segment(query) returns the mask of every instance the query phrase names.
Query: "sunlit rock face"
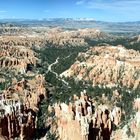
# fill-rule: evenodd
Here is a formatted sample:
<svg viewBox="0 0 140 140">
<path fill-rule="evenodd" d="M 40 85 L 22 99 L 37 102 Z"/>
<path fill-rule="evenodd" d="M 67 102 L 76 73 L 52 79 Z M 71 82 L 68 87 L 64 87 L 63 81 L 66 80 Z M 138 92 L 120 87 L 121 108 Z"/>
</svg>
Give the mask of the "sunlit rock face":
<svg viewBox="0 0 140 140">
<path fill-rule="evenodd" d="M 21 101 L 22 99 L 22 103 L 28 108 L 31 108 L 32 110 L 37 111 L 38 109 L 38 102 L 40 102 L 41 98 L 42 95 L 42 98 L 47 98 L 47 93 L 45 87 L 46 82 L 45 81 L 44 77 L 41 75 L 36 75 L 35 77 L 30 80 L 24 79 L 24 78 L 20 81 L 15 80 L 17 79 L 13 79 L 12 86 L 11 86 L 4 90 L 2 92 L 1 98 L 4 100 L 17 100 Z"/>
<path fill-rule="evenodd" d="M 60 32 L 57 31 L 59 30 L 53 30 L 49 33 L 47 38 L 46 38 L 48 43 L 53 46 L 55 46 L 59 48 L 60 47 L 75 47 L 86 46 L 89 44 L 86 41 L 86 39 L 95 39 L 102 38 L 102 34 L 99 30 L 95 29 L 90 29 L 86 28 L 88 29 L 82 29 L 69 31 L 67 30 L 68 31 L 63 30 Z"/>
<path fill-rule="evenodd" d="M 27 40 L 26 35 L 21 35 L 21 30 L 18 35 L 11 35 L 3 34 L 0 38 L 0 84 L 3 83 L 5 84 L 4 89 L 2 88 L 0 91 L 0 139 L 15 139 L 16 136 L 20 139 L 34 139 L 35 135 L 35 130 L 37 127 L 37 114 L 39 110 L 39 104 L 42 100 L 47 98 L 48 93 L 46 87 L 46 82 L 44 76 L 33 71 L 33 68 L 35 68 L 38 61 L 37 55 L 31 47 L 36 45 L 36 46 L 40 45 L 40 38 L 35 38 L 38 36 L 30 36 Z"/>
<path fill-rule="evenodd" d="M 117 106 L 117 102 L 123 98 L 123 94 L 116 87 L 120 85 L 125 87 L 129 87 L 136 89 L 140 84 L 140 53 L 133 50 L 128 50 L 121 46 L 110 46 L 104 43 L 104 46 L 91 47 L 86 53 L 79 53 L 75 63 L 70 68 L 59 76 L 73 77 L 77 80 L 82 80 L 86 83 L 105 89 L 104 87 L 115 87 L 113 90 L 110 98 L 104 94 L 100 93 L 101 97 L 98 100 L 89 98 L 85 91 L 78 93 L 81 96 L 75 95 L 72 101 L 60 103 L 60 101 L 53 103 L 53 98 L 56 92 L 52 93 L 50 102 L 54 105 L 47 108 L 49 113 L 43 111 L 43 122 L 47 127 L 45 128 L 50 128 L 51 133 L 57 135 L 62 140 L 78 140 L 85 139 L 83 140 L 92 139 L 108 139 L 116 136 L 115 140 L 120 140 L 125 138 L 124 132 L 128 131 L 126 126 L 115 135 L 114 136 L 112 124 L 116 127 L 120 127 L 121 123 L 122 114 L 127 117 L 127 112 L 124 113 L 124 108 Z M 42 108 L 39 108 L 39 104 L 42 99 L 48 98 L 48 91 L 45 80 L 47 76 L 39 74 L 40 72 L 36 65 L 39 60 L 37 54 L 39 50 L 45 47 L 64 48 L 83 47 L 88 49 L 90 41 L 96 41 L 104 38 L 103 34 L 100 30 L 94 29 L 72 29 L 68 30 L 56 27 L 57 28 L 41 27 L 27 27 L 23 28 L 15 27 L 4 27 L 0 28 L 1 33 L 0 40 L 0 71 L 0 84 L 5 83 L 5 89 L 0 91 L 0 139 L 13 139 L 18 136 L 21 139 L 29 140 L 34 139 L 35 133 L 34 133 L 37 126 L 37 118 L 36 114 L 41 110 L 42 111 L 44 103 Z M 134 100 L 134 109 L 136 109 L 135 117 L 133 121 L 129 123 L 131 131 L 137 136 L 139 129 L 139 115 L 140 117 L 139 108 L 139 99 Z M 46 67 L 41 67 L 41 70 L 45 71 L 49 65 L 46 61 Z M 64 89 L 60 94 L 63 96 Z M 139 38 L 136 38 L 138 43 Z"/>
<path fill-rule="evenodd" d="M 35 135 L 35 130 L 37 127 L 37 113 L 39 110 L 39 102 L 42 100 L 47 98 L 48 94 L 45 87 L 46 83 L 44 77 L 41 75 L 36 75 L 35 77 L 29 80 L 30 79 L 24 79 L 24 78 L 20 81 L 16 80 L 18 79 L 13 79 L 12 84 L 11 86 L 6 89 L 1 91 L 0 96 L 0 136 L 2 136 L 6 139 L 12 139 L 10 138 L 20 137 L 20 139 L 33 139 Z"/>
<path fill-rule="evenodd" d="M 86 40 L 88 39 L 91 40 L 96 40 L 104 38 L 104 37 L 103 33 L 99 30 L 95 29 L 86 29 L 68 30 L 64 30 L 66 29 L 55 27 L 57 28 L 39 27 L 34 27 L 30 28 L 24 27 L 26 28 L 18 28 L 20 29 L 17 33 L 7 32 L 5 33 L 7 34 L 2 34 L 2 36 L 0 36 L 0 45 L 19 46 L 34 47 L 36 47 L 41 48 L 46 46 L 51 47 L 63 48 L 64 47 L 76 47 L 87 46 L 88 44 Z M 9 28 L 10 30 L 10 27 Z"/>
<path fill-rule="evenodd" d="M 74 95 L 72 101 L 68 103 L 62 103 L 58 102 L 53 105 L 48 107 L 49 113 L 55 112 L 53 118 L 56 118 L 52 121 L 57 123 L 55 128 L 54 125 L 51 125 L 51 133 L 55 133 L 55 134 L 60 140 L 67 139 L 75 139 L 79 140 L 84 139 L 84 140 L 99 139 L 105 139 L 109 140 L 111 138 L 113 130 L 113 126 L 117 127 L 120 125 L 121 121 L 122 110 L 121 108 L 116 106 L 112 107 L 106 104 L 100 104 L 96 105 L 88 95 L 85 90 L 80 93 L 80 96 Z M 106 99 L 106 95 L 101 98 Z M 55 132 L 52 130 L 56 128 Z M 47 119 L 51 121 L 51 118 Z M 48 120 L 47 123 L 48 125 Z"/>
<path fill-rule="evenodd" d="M 139 74 L 140 68 L 140 53 L 137 51 L 132 50 L 128 50 L 122 46 L 102 46 L 98 47 L 95 47 L 91 48 L 85 53 L 79 53 L 79 55 L 77 58 L 77 60 L 68 70 L 61 74 L 61 76 L 71 77 L 71 76 L 76 78 L 78 80 L 82 80 L 89 81 L 93 83 L 93 86 L 100 84 L 101 85 L 105 85 L 109 87 L 111 87 L 119 85 L 119 84 L 123 86 L 130 87 L 135 89 L 140 86 L 140 72 Z"/>
<path fill-rule="evenodd" d="M 11 70 L 14 70 L 15 72 L 23 74 L 27 72 L 28 70 L 28 66 L 31 65 L 36 65 L 37 60 L 39 60 L 35 57 L 35 53 L 30 49 L 23 46 L 15 46 L 3 45 L 1 46 L 0 59 L 0 67 L 1 69 L 4 68 Z"/>
</svg>

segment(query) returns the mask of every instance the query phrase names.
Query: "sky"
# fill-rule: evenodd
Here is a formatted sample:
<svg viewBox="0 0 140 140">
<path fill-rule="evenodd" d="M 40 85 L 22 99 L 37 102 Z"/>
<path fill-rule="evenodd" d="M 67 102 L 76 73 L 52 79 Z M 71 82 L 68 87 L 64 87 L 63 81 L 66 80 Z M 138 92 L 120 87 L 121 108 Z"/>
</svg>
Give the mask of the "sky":
<svg viewBox="0 0 140 140">
<path fill-rule="evenodd" d="M 54 18 L 92 18 L 99 21 L 110 21 L 114 22 L 133 21 L 140 21 L 140 0 L 0 0 L 0 19 L 33 19 Z"/>
</svg>

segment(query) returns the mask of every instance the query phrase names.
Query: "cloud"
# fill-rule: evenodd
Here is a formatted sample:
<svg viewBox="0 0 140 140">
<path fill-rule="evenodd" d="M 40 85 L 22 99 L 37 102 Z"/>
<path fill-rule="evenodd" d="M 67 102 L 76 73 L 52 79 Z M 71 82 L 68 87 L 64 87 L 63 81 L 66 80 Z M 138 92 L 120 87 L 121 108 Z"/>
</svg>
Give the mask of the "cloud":
<svg viewBox="0 0 140 140">
<path fill-rule="evenodd" d="M 0 10 L 0 13 L 6 13 L 8 11 L 2 10 Z"/>
<path fill-rule="evenodd" d="M 78 1 L 77 2 L 77 6 L 84 8 L 85 10 L 89 10 L 94 12 L 93 15 L 95 14 L 96 18 L 100 20 L 100 19 L 104 20 L 108 19 L 112 21 L 112 19 L 115 19 L 115 21 L 132 20 L 130 21 L 134 20 L 133 21 L 139 20 L 140 6 L 140 0 L 83 0 L 82 2 Z"/>
<path fill-rule="evenodd" d="M 51 11 L 49 10 L 44 10 L 45 13 L 49 13 Z"/>
<path fill-rule="evenodd" d="M 65 16 L 70 15 L 70 11 L 64 10 L 59 11 L 57 12 L 59 16 Z"/>
<path fill-rule="evenodd" d="M 79 0 L 81 1 L 77 1 L 76 4 L 76 5 L 80 5 L 84 4 L 85 0 Z"/>
<path fill-rule="evenodd" d="M 16 16 L 13 16 L 10 18 L 15 19 L 16 19 Z"/>
<path fill-rule="evenodd" d="M 80 0 L 82 1 L 77 1 L 77 5 L 81 6 L 81 5 L 85 7 L 87 9 L 92 9 L 97 10 L 108 11 L 112 12 L 125 14 L 126 12 L 126 14 L 130 13 L 130 15 L 132 15 L 136 13 L 139 13 L 140 11 L 140 0 L 107 0 L 109 1 L 105 0 Z"/>
<path fill-rule="evenodd" d="M 0 15 L 0 19 L 3 19 L 4 17 L 4 15 Z"/>
<path fill-rule="evenodd" d="M 138 0 L 110 0 L 107 2 L 104 0 L 89 0 L 91 1 L 87 1 L 86 6 L 87 8 L 94 9 L 99 9 L 104 10 L 109 9 L 107 10 L 111 9 L 109 10 L 115 10 L 119 11 L 120 10 L 127 11 L 131 10 L 129 11 L 134 11 L 139 10 L 140 6 L 140 1 Z"/>
<path fill-rule="evenodd" d="M 0 19 L 1 19 L 5 18 L 7 14 L 6 15 L 7 11 L 5 10 L 0 10 Z"/>
</svg>

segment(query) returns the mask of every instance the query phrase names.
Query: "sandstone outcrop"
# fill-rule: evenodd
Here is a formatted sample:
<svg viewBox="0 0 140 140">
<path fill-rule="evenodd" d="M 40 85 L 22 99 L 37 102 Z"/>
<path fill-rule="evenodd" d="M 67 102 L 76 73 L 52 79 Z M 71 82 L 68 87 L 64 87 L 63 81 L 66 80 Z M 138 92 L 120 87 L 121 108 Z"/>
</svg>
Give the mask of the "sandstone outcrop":
<svg viewBox="0 0 140 140">
<path fill-rule="evenodd" d="M 45 87 L 46 83 L 44 77 L 41 75 L 36 75 L 35 77 L 30 80 L 24 79 L 20 80 L 22 81 L 18 81 L 15 79 L 13 79 L 12 86 L 9 87 L 1 92 L 0 97 L 0 125 L 1 135 L 7 138 L 12 138 L 20 136 L 20 138 L 21 140 L 28 139 L 33 139 L 35 132 L 36 125 L 37 121 L 36 114 L 39 110 L 38 106 L 40 101 L 45 98 L 47 98 L 47 94 L 48 94 Z"/>
<path fill-rule="evenodd" d="M 23 104 L 24 104 L 29 108 L 30 108 L 35 111 L 36 110 L 38 110 L 38 102 L 40 101 L 40 97 L 43 96 L 43 98 L 47 98 L 47 93 L 45 87 L 46 82 L 45 81 L 43 76 L 41 75 L 36 75 L 36 77 L 31 79 L 31 80 L 24 79 L 24 78 L 20 81 L 15 81 L 11 87 L 9 87 L 3 91 L 2 92 L 2 97 L 5 99 L 3 100 L 10 99 L 22 100 Z"/>
<path fill-rule="evenodd" d="M 19 73 L 24 74 L 28 70 L 28 66 L 30 65 L 34 65 L 35 66 L 38 59 L 37 58 L 36 56 L 35 58 L 35 53 L 30 49 L 23 46 L 16 46 L 2 45 L 0 49 L 1 49 L 0 54 L 0 68 L 15 69 L 16 72 Z"/>
<path fill-rule="evenodd" d="M 101 46 L 99 47 L 94 47 L 90 49 L 85 53 L 79 53 L 79 55 L 77 58 L 77 60 L 68 70 L 61 74 L 61 76 L 70 77 L 76 77 L 74 78 L 78 80 L 91 81 L 93 85 L 93 86 L 98 85 L 105 85 L 109 87 L 113 87 L 119 85 L 129 87 L 135 89 L 139 87 L 140 85 L 140 72 L 139 74 L 140 68 L 140 53 L 137 51 L 132 50 L 128 50 L 122 46 Z"/>
<path fill-rule="evenodd" d="M 131 118 L 130 122 L 121 129 L 119 128 L 122 123 L 122 114 L 127 117 L 127 112 L 124 112 L 125 103 L 123 103 L 125 97 L 129 98 L 128 94 L 131 95 L 131 89 L 137 89 L 140 85 L 140 54 L 138 51 L 128 50 L 122 46 L 115 46 L 107 45 L 108 40 L 104 39 L 104 35 L 100 30 L 94 29 L 66 29 L 58 27 L 33 26 L 29 27 L 23 26 L 17 26 L 9 24 L 0 26 L 0 105 L 0 139 L 13 139 L 16 137 L 21 139 L 29 140 L 34 139 L 35 131 L 37 127 L 37 122 L 41 123 L 43 122 L 43 126 L 39 126 L 44 128 L 44 124 L 46 123 L 47 129 L 53 134 L 61 140 L 76 140 L 111 139 L 114 135 L 115 140 L 124 138 L 128 129 L 125 127 L 129 125 L 130 129 L 134 133 L 136 138 L 139 137 L 139 117 L 140 113 L 139 109 L 140 103 L 139 98 L 134 101 L 134 109 L 136 110 L 135 117 Z M 77 80 L 82 80 L 86 88 L 90 87 L 92 89 L 90 85 L 95 86 L 93 93 L 96 97 L 92 98 L 88 96 L 85 90 L 81 92 L 80 96 L 76 95 L 65 102 L 61 103 L 59 100 L 64 94 L 66 89 L 67 95 L 62 100 L 71 94 L 76 93 L 77 89 L 72 90 L 72 82 L 62 78 L 55 72 L 55 64 L 60 64 L 60 68 L 64 64 L 63 61 L 67 63 L 67 58 L 71 58 L 71 54 L 63 58 L 57 58 L 55 62 L 47 62 L 46 55 L 44 60 L 42 57 L 45 53 L 46 49 L 43 55 L 39 54 L 44 47 L 52 47 L 55 51 L 55 48 L 61 48 L 63 53 L 64 53 L 62 48 L 72 47 L 72 51 L 74 50 L 73 47 L 81 47 L 80 52 L 87 47 L 88 51 L 87 52 L 79 53 L 75 63 L 66 71 L 60 75 L 66 77 L 72 77 Z M 55 83 L 52 89 L 56 88 L 56 92 L 50 93 L 50 101 L 51 105 L 46 110 L 46 106 L 48 106 L 49 100 L 42 102 L 42 99 L 47 99 L 49 93 L 47 87 L 46 78 L 48 81 L 52 78 Z M 124 95 L 121 91 L 122 87 L 128 87 L 127 95 Z M 96 95 L 96 85 L 97 89 L 106 90 L 104 95 L 101 91 L 97 97 Z M 102 43 L 95 47 L 88 48 L 90 44 L 95 44 L 97 43 Z M 115 41 L 111 34 L 109 37 L 110 41 Z M 134 41 L 139 42 L 139 37 L 136 37 Z M 41 58 L 44 61 L 38 67 Z M 38 115 L 41 122 L 37 121 L 37 112 Z M 128 40 L 133 44 L 133 39 Z M 112 130 L 118 127 L 117 131 Z M 43 75 L 37 73 L 45 73 Z M 55 77 L 59 81 L 55 81 Z M 46 117 L 48 117 L 46 122 L 45 121 Z M 71 52 L 77 54 L 77 51 L 75 52 Z M 81 89 L 85 87 L 80 87 Z"/>
<path fill-rule="evenodd" d="M 56 28 L 50 28 L 46 27 L 46 28 L 37 27 L 35 28 L 29 28 L 31 29 L 25 28 L 24 30 L 22 27 L 16 35 L 12 33 L 9 30 L 9 33 L 5 35 L 6 34 L 2 34 L 2 36 L 0 36 L 0 45 L 19 46 L 34 47 L 38 47 L 38 48 L 47 46 L 50 47 L 56 47 L 60 48 L 65 47 L 74 47 L 87 46 L 88 44 L 86 41 L 86 39 L 97 40 L 100 38 L 101 40 L 103 37 L 103 36 L 100 30 L 94 29 L 88 29 L 71 30 L 67 30 Z M 18 26 L 17 28 L 19 28 Z"/>
<path fill-rule="evenodd" d="M 55 103 L 52 107 L 52 109 L 49 105 L 49 108 L 50 112 L 54 110 L 55 116 L 56 120 L 55 120 L 57 124 L 57 130 L 58 134 L 56 134 L 60 140 L 67 139 L 86 140 L 90 140 L 103 139 L 108 140 L 111 138 L 111 134 L 113 130 L 112 126 L 116 127 L 121 123 L 120 119 L 122 114 L 122 110 L 120 107 L 116 107 L 110 108 L 108 105 L 104 104 L 96 105 L 88 96 L 88 95 L 85 90 L 83 92 L 82 90 L 80 97 L 76 95 L 74 95 L 74 97 L 72 101 L 67 104 L 65 103 Z M 117 124 L 116 122 L 117 119 Z"/>
<path fill-rule="evenodd" d="M 61 47 L 65 47 L 65 46 L 69 47 L 74 46 L 78 47 L 79 46 L 87 46 L 88 44 L 85 39 L 95 39 L 102 38 L 102 34 L 99 30 L 95 29 L 78 29 L 80 30 L 69 31 L 65 31 L 52 34 L 49 35 L 47 39 L 48 43 L 54 45 L 58 47 L 60 46 Z"/>
</svg>

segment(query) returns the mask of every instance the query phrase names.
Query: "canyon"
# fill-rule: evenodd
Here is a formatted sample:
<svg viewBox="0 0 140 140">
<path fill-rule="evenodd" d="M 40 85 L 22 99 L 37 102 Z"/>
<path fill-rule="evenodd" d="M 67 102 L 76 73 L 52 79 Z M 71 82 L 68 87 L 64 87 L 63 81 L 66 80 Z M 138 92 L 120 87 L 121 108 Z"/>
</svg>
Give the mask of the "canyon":
<svg viewBox="0 0 140 140">
<path fill-rule="evenodd" d="M 124 34 L 119 33 L 113 34 L 106 32 L 104 32 L 97 28 L 69 28 L 57 26 L 52 26 L 33 24 L 22 24 L 4 23 L 0 25 L 0 140 L 13 139 L 30 140 L 35 139 L 46 140 L 80 140 L 103 139 L 107 140 L 111 139 L 118 140 L 129 139 L 127 140 L 139 139 L 139 128 L 140 96 L 139 92 L 140 86 L 140 40 L 139 34 L 124 36 Z"/>
</svg>

